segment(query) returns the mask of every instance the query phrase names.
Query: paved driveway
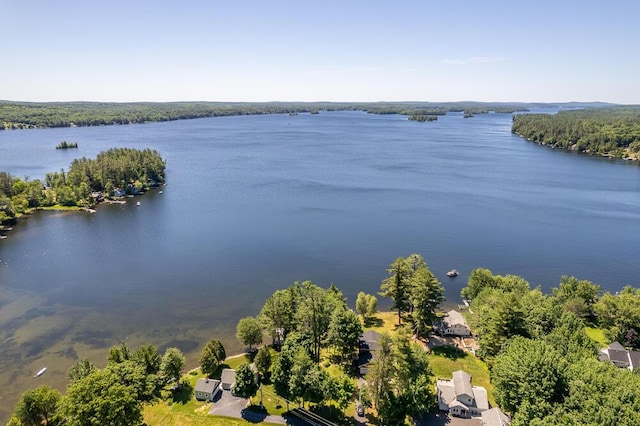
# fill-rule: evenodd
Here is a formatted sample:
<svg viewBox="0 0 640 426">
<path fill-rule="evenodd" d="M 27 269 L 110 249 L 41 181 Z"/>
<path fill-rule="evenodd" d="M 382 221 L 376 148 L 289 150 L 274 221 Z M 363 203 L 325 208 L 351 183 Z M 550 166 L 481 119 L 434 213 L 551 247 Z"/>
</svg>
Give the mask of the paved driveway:
<svg viewBox="0 0 640 426">
<path fill-rule="evenodd" d="M 241 418 L 250 422 L 255 423 L 264 422 L 277 424 L 297 426 L 308 426 L 307 423 L 295 418 L 273 415 L 269 415 L 247 409 L 248 399 L 233 396 L 230 391 L 220 391 L 214 400 L 208 414 L 237 418 Z"/>
</svg>

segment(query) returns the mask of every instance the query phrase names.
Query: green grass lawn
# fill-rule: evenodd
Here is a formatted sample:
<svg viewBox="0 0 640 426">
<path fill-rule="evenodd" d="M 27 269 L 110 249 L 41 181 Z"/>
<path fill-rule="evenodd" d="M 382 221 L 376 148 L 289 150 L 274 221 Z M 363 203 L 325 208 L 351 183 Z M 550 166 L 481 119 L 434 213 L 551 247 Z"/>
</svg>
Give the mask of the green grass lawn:
<svg viewBox="0 0 640 426">
<path fill-rule="evenodd" d="M 609 342 L 606 338 L 604 334 L 604 330 L 602 329 L 590 327 L 585 327 L 585 331 L 588 337 L 589 337 L 593 340 L 599 344 L 599 348 L 606 347 L 608 346 Z"/>
<path fill-rule="evenodd" d="M 472 384 L 484 387 L 487 391 L 489 401 L 492 406 L 496 406 L 493 397 L 493 387 L 490 381 L 488 367 L 483 361 L 468 353 L 464 352 L 452 347 L 435 347 L 429 354 L 429 361 L 434 377 L 434 383 L 436 378 L 451 379 L 453 371 L 463 370 L 472 376 Z"/>
</svg>

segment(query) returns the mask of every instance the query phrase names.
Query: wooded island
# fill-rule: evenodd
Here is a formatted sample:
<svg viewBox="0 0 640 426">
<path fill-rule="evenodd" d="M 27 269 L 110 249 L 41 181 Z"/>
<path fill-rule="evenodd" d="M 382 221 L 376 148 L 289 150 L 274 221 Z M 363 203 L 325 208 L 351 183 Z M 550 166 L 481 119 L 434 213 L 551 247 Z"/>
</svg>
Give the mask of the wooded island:
<svg viewBox="0 0 640 426">
<path fill-rule="evenodd" d="M 59 206 L 66 207 L 91 207 L 106 199 L 120 196 L 137 194 L 153 186 L 164 184 L 166 163 L 155 150 L 140 150 L 125 148 L 115 148 L 98 154 L 96 159 L 79 158 L 72 161 L 68 171 L 53 172 L 47 174 L 44 181 L 21 179 L 5 172 L 0 171 L 0 223 L 14 220 L 21 215 L 35 209 Z"/>
</svg>

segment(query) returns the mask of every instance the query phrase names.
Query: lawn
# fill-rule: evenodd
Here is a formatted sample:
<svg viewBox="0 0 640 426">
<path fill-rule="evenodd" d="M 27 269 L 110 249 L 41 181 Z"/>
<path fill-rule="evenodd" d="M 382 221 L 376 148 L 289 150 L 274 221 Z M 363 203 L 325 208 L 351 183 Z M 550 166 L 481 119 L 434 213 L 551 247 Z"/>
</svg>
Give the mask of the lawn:
<svg viewBox="0 0 640 426">
<path fill-rule="evenodd" d="M 607 338 L 605 337 L 603 329 L 596 328 L 590 327 L 585 327 L 585 331 L 588 337 L 597 342 L 600 348 L 608 346 L 609 342 Z"/>
<path fill-rule="evenodd" d="M 145 423 L 151 425 L 171 426 L 194 425 L 218 425 L 227 426 L 248 425 L 253 423 L 240 419 L 217 416 L 207 414 L 213 403 L 198 401 L 193 398 L 193 390 L 198 378 L 205 377 L 200 369 L 194 369 L 183 376 L 182 380 L 185 384 L 182 392 L 177 392 L 171 400 L 169 390 L 163 391 L 164 400 L 152 405 L 145 405 L 143 414 Z M 244 362 L 250 362 L 248 356 L 242 355 L 228 358 L 218 371 L 213 376 L 219 380 L 222 368 L 236 368 Z M 264 402 L 270 414 L 281 414 L 284 410 L 275 408 L 278 403 L 274 397 L 264 392 Z M 254 397 L 253 402 L 259 404 L 259 397 Z M 267 426 L 271 423 L 261 423 Z"/>
<path fill-rule="evenodd" d="M 393 334 L 398 327 L 397 322 L 397 313 L 393 312 L 377 312 L 372 318 L 368 318 L 366 322 L 363 327 L 364 331 L 372 330 L 380 333 L 384 333 Z"/>
<path fill-rule="evenodd" d="M 437 378 L 451 379 L 453 371 L 463 370 L 472 376 L 472 384 L 484 387 L 487 391 L 489 401 L 492 406 L 496 406 L 493 397 L 493 385 L 490 383 L 488 366 L 478 358 L 468 353 L 452 347 L 446 346 L 434 348 L 429 354 L 429 361 L 434 377 L 434 385 Z"/>
</svg>

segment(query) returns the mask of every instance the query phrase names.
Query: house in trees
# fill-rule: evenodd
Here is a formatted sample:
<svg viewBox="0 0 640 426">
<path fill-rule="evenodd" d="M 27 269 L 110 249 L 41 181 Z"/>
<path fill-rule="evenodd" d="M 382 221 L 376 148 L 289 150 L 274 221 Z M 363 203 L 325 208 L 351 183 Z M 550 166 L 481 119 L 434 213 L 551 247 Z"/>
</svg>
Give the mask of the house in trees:
<svg viewBox="0 0 640 426">
<path fill-rule="evenodd" d="M 481 412 L 482 424 L 484 426 L 507 426 L 511 424 L 511 420 L 509 416 L 508 416 L 497 407 Z"/>
<path fill-rule="evenodd" d="M 368 365 L 372 362 L 375 353 L 379 348 L 378 341 L 381 336 L 378 332 L 370 330 L 360 335 L 359 340 L 359 347 L 358 366 L 360 375 L 365 376 L 368 372 Z"/>
<path fill-rule="evenodd" d="M 441 330 L 444 335 L 463 336 L 467 336 L 471 335 L 469 327 L 464 317 L 459 311 L 451 310 L 443 317 Z"/>
<path fill-rule="evenodd" d="M 223 390 L 231 390 L 236 378 L 236 371 L 233 369 L 231 369 L 226 368 L 222 370 L 221 375 L 221 386 Z"/>
<path fill-rule="evenodd" d="M 195 399 L 203 401 L 213 401 L 214 397 L 220 390 L 220 381 L 212 379 L 204 378 L 199 378 L 196 383 L 194 391 Z"/>
<path fill-rule="evenodd" d="M 471 375 L 461 370 L 453 372 L 452 379 L 438 379 L 436 383 L 436 394 L 440 411 L 446 411 L 451 415 L 461 417 L 475 417 L 480 416 L 482 412 L 488 410 L 489 406 L 487 392 L 484 387 L 476 386 L 472 386 L 471 381 Z"/>
<path fill-rule="evenodd" d="M 636 351 L 630 351 L 626 349 L 618 342 L 613 342 L 606 348 L 601 349 L 598 357 L 600 361 L 606 362 L 610 362 L 620 368 L 625 368 L 633 371 L 640 366 L 640 352 Z"/>
</svg>

